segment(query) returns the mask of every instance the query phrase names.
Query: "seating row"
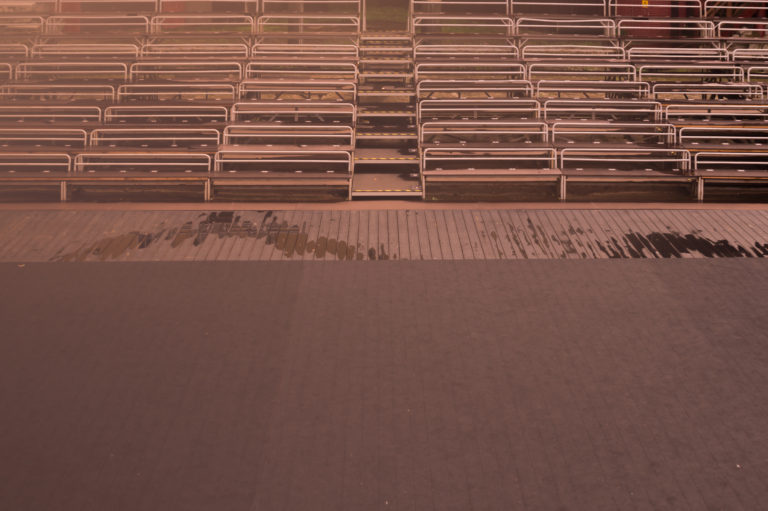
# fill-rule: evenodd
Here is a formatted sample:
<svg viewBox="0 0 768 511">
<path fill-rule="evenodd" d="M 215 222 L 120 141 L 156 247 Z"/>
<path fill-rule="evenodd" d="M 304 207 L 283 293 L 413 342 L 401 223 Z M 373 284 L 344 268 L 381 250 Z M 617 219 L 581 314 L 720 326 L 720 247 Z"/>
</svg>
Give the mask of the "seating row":
<svg viewBox="0 0 768 511">
<path fill-rule="evenodd" d="M 77 15 L 73 14 L 46 16 L 0 15 L 0 27 L 3 39 L 27 35 L 40 35 L 48 37 L 121 36 L 158 35 L 175 35 L 228 34 L 244 36 L 287 33 L 356 35 L 360 33 L 360 17 L 349 15 L 273 14 L 256 17 L 238 14 L 194 14 L 180 13 L 149 16 L 133 15 Z"/>
<path fill-rule="evenodd" d="M 453 0 L 449 2 L 436 2 L 432 0 L 411 0 L 411 16 L 434 13 L 453 14 L 472 12 L 490 15 L 521 15 L 540 14 L 611 16 L 669 16 L 673 14 L 681 16 L 710 17 L 752 17 L 756 14 L 766 16 L 764 12 L 768 6 L 764 0 L 632 0 L 580 0 L 576 1 L 556 0 L 484 0 L 480 2 L 469 0 Z"/>
<path fill-rule="evenodd" d="M 684 147 L 690 150 L 700 147 L 752 146 L 758 149 L 768 145 L 768 125 L 759 118 L 751 123 L 744 121 L 740 124 L 680 123 L 558 121 L 551 124 L 539 121 L 451 120 L 422 122 L 419 132 L 419 146 L 424 147 L 437 147 L 455 144 L 466 147 L 485 144 L 491 147 L 513 147 L 521 145 L 551 145 L 556 148 L 576 145 L 622 145 Z M 0 127 L 0 148 L 71 151 L 76 152 L 87 148 L 104 149 L 192 149 L 215 152 L 220 144 L 231 146 L 260 146 L 283 149 L 307 147 L 351 151 L 355 149 L 355 131 L 352 126 L 339 124 L 319 124 L 279 125 L 274 123 L 252 124 L 231 124 L 222 128 L 178 126 L 150 127 L 146 126 L 126 128 L 106 125 L 89 129 L 36 127 L 32 128 Z"/>
<path fill-rule="evenodd" d="M 172 15 L 141 16 L 137 15 L 56 15 L 46 17 L 38 16 L 0 15 L 0 27 L 3 31 L 3 37 L 27 35 L 82 37 L 108 34 L 126 36 L 149 35 L 171 35 L 230 34 L 243 36 L 292 34 L 357 35 L 361 32 L 360 17 L 349 15 L 266 15 L 255 17 L 248 15 L 202 15 L 181 13 Z M 445 35 L 456 31 L 468 34 L 527 37 L 557 36 L 576 34 L 587 37 L 616 38 L 656 38 L 661 37 L 719 39 L 753 39 L 764 38 L 768 29 L 768 22 L 763 18 L 712 20 L 704 18 L 603 18 L 584 17 L 564 18 L 484 16 L 419 15 L 412 19 L 412 31 L 417 37 L 429 35 Z"/>
</svg>

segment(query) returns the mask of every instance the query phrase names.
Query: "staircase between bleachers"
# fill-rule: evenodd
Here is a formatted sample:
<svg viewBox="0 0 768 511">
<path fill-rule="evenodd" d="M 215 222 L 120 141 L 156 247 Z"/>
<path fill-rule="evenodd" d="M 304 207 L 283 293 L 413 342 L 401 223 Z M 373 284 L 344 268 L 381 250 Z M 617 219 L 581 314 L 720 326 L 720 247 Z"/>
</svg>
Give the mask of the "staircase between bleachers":
<svg viewBox="0 0 768 511">
<path fill-rule="evenodd" d="M 353 180 L 352 197 L 422 197 L 422 191 L 419 176 L 419 158 L 417 150 L 417 140 L 412 37 L 408 34 L 388 33 L 363 33 L 360 42 L 357 141 L 355 156 L 355 174 Z"/>
</svg>

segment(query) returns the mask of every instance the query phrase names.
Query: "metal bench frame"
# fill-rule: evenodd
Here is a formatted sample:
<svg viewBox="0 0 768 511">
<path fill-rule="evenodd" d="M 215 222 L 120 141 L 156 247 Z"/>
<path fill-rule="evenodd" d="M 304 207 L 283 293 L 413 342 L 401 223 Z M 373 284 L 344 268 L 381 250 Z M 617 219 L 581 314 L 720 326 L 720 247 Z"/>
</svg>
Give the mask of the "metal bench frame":
<svg viewBox="0 0 768 511">
<path fill-rule="evenodd" d="M 229 108 L 225 106 L 203 105 L 165 105 L 146 104 L 142 105 L 116 105 L 107 107 L 104 111 L 104 122 L 108 124 L 130 124 L 137 123 L 162 125 L 166 119 L 170 125 L 185 124 L 183 120 L 198 119 L 205 119 L 204 123 L 226 123 L 229 119 Z"/>
<path fill-rule="evenodd" d="M 441 99 L 439 100 L 423 100 L 419 102 L 417 109 L 417 124 L 434 121 L 459 121 L 463 120 L 484 121 L 507 121 L 511 122 L 525 120 L 535 121 L 541 118 L 541 104 L 535 99 L 515 99 L 451 100 Z M 424 120 L 429 117 L 429 121 Z"/>
<path fill-rule="evenodd" d="M 721 99 L 731 97 L 736 99 L 761 100 L 764 95 L 764 87 L 760 85 L 747 83 L 688 83 L 684 84 L 674 83 L 658 83 L 653 85 L 652 92 L 652 97 L 658 101 L 692 100 L 706 101 L 711 96 L 716 96 Z"/>
<path fill-rule="evenodd" d="M 239 82 L 243 76 L 243 67 L 241 63 L 236 61 L 215 59 L 217 60 L 155 60 L 141 61 L 131 64 L 129 71 L 129 81 L 136 82 L 156 80 L 161 77 L 171 81 L 199 81 L 222 82 Z"/>
<path fill-rule="evenodd" d="M 90 34 L 107 35 L 111 37 L 118 35 L 144 35 L 150 32 L 150 19 L 145 16 L 123 15 L 80 15 L 68 14 L 51 16 L 45 20 L 44 29 L 44 35 L 58 35 L 75 33 L 79 35 Z"/>
<path fill-rule="evenodd" d="M 617 63 L 597 61 L 576 61 L 574 62 L 536 62 L 528 64 L 526 78 L 533 82 L 556 79 L 563 80 L 577 80 L 582 81 L 595 80 L 603 82 L 612 80 L 632 82 L 636 81 L 637 71 L 634 65 L 626 63 Z"/>
<path fill-rule="evenodd" d="M 116 82 L 129 80 L 128 64 L 117 61 L 79 61 L 57 60 L 55 61 L 33 61 L 17 63 L 15 70 L 15 80 L 20 81 L 44 81 L 67 80 L 74 81 L 78 80 L 87 81 Z"/>
<path fill-rule="evenodd" d="M 321 125 L 297 126 L 290 126 L 267 124 L 230 124 L 223 131 L 223 145 L 260 146 L 281 145 L 279 141 L 290 140 L 302 140 L 301 144 L 293 142 L 297 149 L 302 149 L 303 145 L 311 148 L 317 145 L 333 146 L 335 150 L 353 151 L 355 146 L 355 130 L 351 126 Z M 237 141 L 243 138 L 250 139 L 259 138 L 266 139 L 254 144 L 248 143 L 238 143 Z M 306 142 L 320 137 L 325 141 L 320 144 Z M 330 139 L 334 143 L 327 143 Z"/>
<path fill-rule="evenodd" d="M 177 58 L 190 56 L 198 58 L 246 59 L 251 56 L 249 44 L 227 43 L 168 43 L 148 42 L 141 46 L 140 52 L 142 58 Z"/>
<path fill-rule="evenodd" d="M 485 62 L 470 61 L 466 62 L 423 62 L 415 65 L 415 79 L 417 83 L 423 80 L 464 80 L 470 77 L 476 80 L 527 80 L 527 72 L 523 63 L 509 62 Z"/>
<path fill-rule="evenodd" d="M 29 146 L 37 146 L 43 148 L 55 147 L 64 150 L 73 150 L 77 148 L 86 149 L 88 142 L 88 132 L 82 129 L 66 128 L 12 128 L 0 127 L 0 148 L 5 148 L 10 146 L 9 142 L 27 142 Z"/>
<path fill-rule="evenodd" d="M 453 16 L 416 16 L 411 19 L 411 32 L 417 36 L 441 35 L 446 36 L 461 36 L 477 35 L 509 37 L 515 35 L 515 27 L 513 22 L 510 18 L 504 17 L 472 16 L 457 17 Z"/>
<path fill-rule="evenodd" d="M 289 81 L 302 80 L 311 81 L 315 80 L 328 81 L 336 80 L 346 82 L 354 82 L 358 80 L 359 73 L 357 64 L 349 61 L 285 60 L 271 60 L 253 59 L 247 63 L 245 70 L 245 79 L 269 79 L 273 80 L 282 79 Z"/>
<path fill-rule="evenodd" d="M 105 149 L 114 147 L 120 149 L 135 149 L 139 143 L 141 147 L 156 149 L 160 147 L 166 149 L 178 147 L 189 149 L 194 148 L 198 150 L 202 147 L 209 146 L 214 152 L 221 140 L 221 134 L 218 129 L 208 128 L 180 128 L 176 127 L 158 128 L 129 128 L 105 127 L 91 130 L 89 147 Z"/>
<path fill-rule="evenodd" d="M 422 80 L 417 83 L 416 96 L 418 100 L 439 99 L 451 99 L 455 100 L 468 99 L 498 99 L 531 98 L 534 94 L 534 86 L 529 80 Z M 437 99 L 438 94 L 442 97 Z"/>
<path fill-rule="evenodd" d="M 733 13 L 744 13 L 745 11 L 756 10 L 762 10 L 768 12 L 768 3 L 764 0 L 704 0 L 704 17 L 714 17 L 718 9 L 726 9 L 730 12 L 729 18 L 741 18 L 741 16 L 733 16 Z"/>
<path fill-rule="evenodd" d="M 293 124 L 298 124 L 305 126 L 313 123 L 320 124 L 326 124 L 321 120 L 316 122 L 312 120 L 319 117 L 333 115 L 342 117 L 344 122 L 333 123 L 335 125 L 355 127 L 357 119 L 357 110 L 354 104 L 348 103 L 334 103 L 307 101 L 305 102 L 271 102 L 235 103 L 232 107 L 230 116 L 231 122 L 243 123 L 242 116 L 247 114 L 276 115 L 290 116 L 294 118 Z"/>
<path fill-rule="evenodd" d="M 569 18 L 555 18 L 519 17 L 515 23 L 515 34 L 521 38 L 540 38 L 544 36 L 556 36 L 564 34 L 571 35 L 573 30 L 585 31 L 579 35 L 588 38 L 615 38 L 617 27 L 615 20 L 611 18 L 581 18 L 577 17 Z"/>
<path fill-rule="evenodd" d="M 552 143 L 557 146 L 592 147 L 615 144 L 611 140 L 618 136 L 625 139 L 624 143 L 631 144 L 635 147 L 652 146 L 658 146 L 673 147 L 676 141 L 676 131 L 674 125 L 663 123 L 638 123 L 604 122 L 600 123 L 590 122 L 554 122 L 551 127 Z M 564 143 L 561 139 L 570 137 L 575 138 L 588 137 L 588 140 L 568 140 Z M 639 144 L 626 139 L 637 138 L 642 139 Z"/>
<path fill-rule="evenodd" d="M 306 35 L 338 35 L 359 36 L 361 32 L 360 18 L 356 16 L 336 15 L 305 15 L 301 16 L 285 15 L 262 15 L 256 19 L 256 33 L 263 36 L 268 35 L 291 35 L 295 36 Z"/>
<path fill-rule="evenodd" d="M 658 18 L 654 19 L 622 19 L 617 22 L 617 35 L 621 38 L 638 38 L 638 36 L 632 35 L 631 31 L 638 32 L 664 30 L 674 31 L 679 34 L 684 34 L 686 38 L 707 39 L 711 39 L 716 37 L 716 28 L 714 22 L 709 20 L 697 19 L 675 19 Z M 646 35 L 645 38 L 650 39 L 658 38 L 656 36 Z"/>
<path fill-rule="evenodd" d="M 629 81 L 572 80 L 539 80 L 536 85 L 536 97 L 540 99 L 569 97 L 582 96 L 586 99 L 648 99 L 651 95 L 651 87 L 647 82 Z"/>
<path fill-rule="evenodd" d="M 657 123 L 661 121 L 663 111 L 661 102 L 647 100 L 625 101 L 603 100 L 561 99 L 552 99 L 544 102 L 542 110 L 545 121 L 553 123 L 555 122 L 579 120 L 595 121 L 602 120 L 611 120 L 621 116 L 631 117 L 621 122 L 646 122 Z M 557 117 L 564 114 L 576 114 L 576 117 Z"/>
<path fill-rule="evenodd" d="M 466 146 L 466 141 L 456 140 L 457 137 L 464 136 L 468 138 L 479 139 L 478 143 L 485 144 L 489 147 L 513 147 L 516 143 L 509 140 L 501 140 L 500 138 L 505 136 L 514 137 L 527 136 L 529 140 L 521 144 L 547 144 L 549 140 L 549 130 L 545 122 L 527 122 L 455 121 L 423 122 L 419 127 L 419 147 L 461 148 Z M 454 140 L 440 141 L 441 137 Z"/>
<path fill-rule="evenodd" d="M 202 15 L 183 13 L 177 14 L 159 15 L 152 17 L 150 29 L 152 34 L 180 34 L 189 33 L 197 35 L 206 34 L 227 34 L 254 35 L 254 20 L 252 16 L 239 14 L 223 15 L 210 14 Z"/>
<path fill-rule="evenodd" d="M 314 101 L 329 102 L 335 97 L 336 101 L 356 104 L 357 99 L 357 85 L 355 81 L 332 80 L 314 80 L 310 81 L 302 80 L 295 81 L 247 79 L 240 82 L 238 96 L 242 100 L 271 101 Z"/>
<path fill-rule="evenodd" d="M 66 58 L 89 59 L 93 57 L 104 58 L 137 59 L 139 55 L 139 45 L 134 44 L 74 43 L 39 43 L 33 45 L 31 49 L 31 56 L 34 58 Z"/>
<path fill-rule="evenodd" d="M 204 96 L 206 101 L 233 102 L 237 100 L 237 90 L 234 85 L 226 83 L 215 83 L 195 82 L 193 83 L 127 83 L 119 86 L 116 94 L 117 102 L 124 103 L 132 101 L 149 102 L 162 102 L 161 97 L 172 96 L 175 100 L 198 101 Z M 147 97 L 154 98 L 148 100 Z"/>
<path fill-rule="evenodd" d="M 294 150 L 278 150 L 233 148 L 218 151 L 215 156 L 211 188 L 218 183 L 243 186 L 312 186 L 325 187 L 332 186 L 343 187 L 347 193 L 347 198 L 351 200 L 352 190 L 352 179 L 354 172 L 354 158 L 351 151 L 314 149 Z M 229 170 L 225 167 L 229 164 L 249 164 L 254 166 L 254 170 Z M 306 166 L 314 167 L 328 165 L 346 169 L 343 173 L 327 172 L 332 169 L 312 169 Z M 291 171 L 268 168 L 274 166 L 284 166 L 288 164 L 295 168 Z"/>
<path fill-rule="evenodd" d="M 691 123 L 691 119 L 698 119 L 699 123 L 706 124 L 713 121 L 712 117 L 719 118 L 721 122 L 733 122 L 732 118 L 738 118 L 740 123 L 768 122 L 768 103 L 742 103 L 727 102 L 723 103 L 697 103 L 683 104 L 675 103 L 664 106 L 664 120 L 676 125 Z"/>
<path fill-rule="evenodd" d="M 101 123 L 103 117 L 102 109 L 97 106 L 85 106 L 51 105 L 46 106 L 32 105 L 0 105 L 0 124 L 11 122 L 20 127 L 27 122 L 36 122 L 49 124 L 61 123 L 80 124 L 84 122 Z"/>
</svg>

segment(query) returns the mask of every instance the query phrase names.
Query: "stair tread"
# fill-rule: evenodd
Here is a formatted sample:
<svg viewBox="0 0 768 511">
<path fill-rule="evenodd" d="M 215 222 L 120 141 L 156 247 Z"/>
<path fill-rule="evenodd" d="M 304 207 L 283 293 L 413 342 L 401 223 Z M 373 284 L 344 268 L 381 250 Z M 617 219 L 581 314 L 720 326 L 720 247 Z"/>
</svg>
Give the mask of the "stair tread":
<svg viewBox="0 0 768 511">
<path fill-rule="evenodd" d="M 419 136 L 415 133 L 409 133 L 387 132 L 359 132 L 355 135 L 360 138 L 372 138 L 376 137 L 387 138 L 416 138 Z"/>
<path fill-rule="evenodd" d="M 357 148 L 355 151 L 355 161 L 376 160 L 401 160 L 418 161 L 419 157 L 418 154 L 409 152 L 406 148 L 405 150 L 398 148 Z"/>
</svg>

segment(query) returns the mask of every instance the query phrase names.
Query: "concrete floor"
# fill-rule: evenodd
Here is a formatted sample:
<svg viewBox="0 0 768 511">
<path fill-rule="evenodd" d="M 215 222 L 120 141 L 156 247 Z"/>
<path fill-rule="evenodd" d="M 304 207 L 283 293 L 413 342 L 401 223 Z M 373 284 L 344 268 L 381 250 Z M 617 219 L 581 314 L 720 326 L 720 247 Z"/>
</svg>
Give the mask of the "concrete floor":
<svg viewBox="0 0 768 511">
<path fill-rule="evenodd" d="M 708 260 L 460 261 L 138 263 L 1 264 L 0 308 L 0 509 L 27 510 L 418 510 L 527 509 L 642 510 L 761 509 L 768 500 L 768 347 L 763 304 L 768 285 L 765 263 L 756 259 L 712 259 Z"/>
</svg>

